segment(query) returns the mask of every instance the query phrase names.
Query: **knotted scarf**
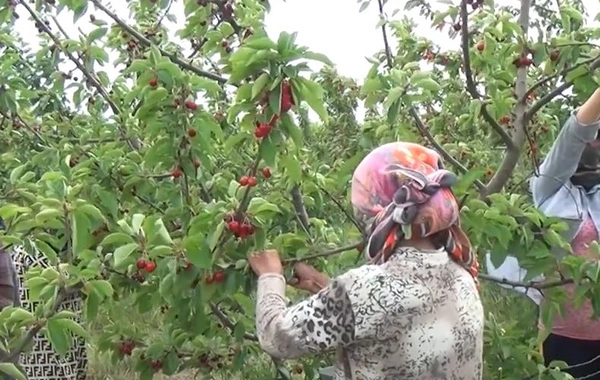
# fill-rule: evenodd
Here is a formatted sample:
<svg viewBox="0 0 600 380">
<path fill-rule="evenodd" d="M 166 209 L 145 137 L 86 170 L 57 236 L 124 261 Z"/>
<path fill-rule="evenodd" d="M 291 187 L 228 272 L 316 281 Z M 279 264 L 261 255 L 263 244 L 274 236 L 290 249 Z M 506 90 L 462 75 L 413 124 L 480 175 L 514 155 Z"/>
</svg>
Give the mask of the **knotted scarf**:
<svg viewBox="0 0 600 380">
<path fill-rule="evenodd" d="M 368 239 L 365 253 L 369 261 L 379 264 L 386 262 L 395 250 L 400 241 L 414 238 L 429 237 L 446 250 L 452 259 L 468 270 L 475 279 L 478 273 L 478 263 L 469 240 L 460 226 L 458 203 L 451 189 L 458 179 L 454 174 L 444 169 L 440 156 L 435 151 L 414 143 L 396 142 L 380 146 L 367 155 L 355 170 L 352 180 L 351 199 L 357 218 L 367 227 Z"/>
</svg>

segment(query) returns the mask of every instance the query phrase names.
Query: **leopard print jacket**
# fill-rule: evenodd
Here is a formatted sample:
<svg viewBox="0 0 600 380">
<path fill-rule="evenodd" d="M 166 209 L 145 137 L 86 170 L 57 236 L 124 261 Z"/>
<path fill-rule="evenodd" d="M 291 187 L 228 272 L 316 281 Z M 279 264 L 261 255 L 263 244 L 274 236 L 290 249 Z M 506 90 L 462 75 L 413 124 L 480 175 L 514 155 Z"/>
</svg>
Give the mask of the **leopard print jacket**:
<svg viewBox="0 0 600 380">
<path fill-rule="evenodd" d="M 462 268 L 451 260 L 445 251 L 420 251 L 413 248 L 401 248 L 383 265 L 367 265 L 351 270 L 335 279 L 319 293 L 291 307 L 286 307 L 285 294 L 286 283 L 283 275 L 267 274 L 260 277 L 258 285 L 256 316 L 258 337 L 261 347 L 273 357 L 285 359 L 336 349 L 335 380 L 480 380 L 482 376 L 482 361 L 484 314 L 478 291 L 472 277 Z"/>
</svg>

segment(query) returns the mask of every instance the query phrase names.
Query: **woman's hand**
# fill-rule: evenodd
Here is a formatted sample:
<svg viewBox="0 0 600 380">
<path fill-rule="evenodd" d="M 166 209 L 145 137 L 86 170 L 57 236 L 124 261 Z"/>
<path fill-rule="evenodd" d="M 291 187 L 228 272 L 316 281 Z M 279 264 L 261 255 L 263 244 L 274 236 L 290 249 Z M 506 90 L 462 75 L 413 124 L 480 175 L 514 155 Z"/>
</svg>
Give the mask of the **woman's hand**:
<svg viewBox="0 0 600 380">
<path fill-rule="evenodd" d="M 248 259 L 250 265 L 252 269 L 258 277 L 264 274 L 279 274 L 283 275 L 283 268 L 278 252 L 275 250 L 265 250 L 265 251 L 253 253 Z"/>
<path fill-rule="evenodd" d="M 309 264 L 299 263 L 294 266 L 294 277 L 288 281 L 288 284 L 296 288 L 308 291 L 315 294 L 328 285 L 329 279 L 326 275 L 321 273 Z"/>
</svg>

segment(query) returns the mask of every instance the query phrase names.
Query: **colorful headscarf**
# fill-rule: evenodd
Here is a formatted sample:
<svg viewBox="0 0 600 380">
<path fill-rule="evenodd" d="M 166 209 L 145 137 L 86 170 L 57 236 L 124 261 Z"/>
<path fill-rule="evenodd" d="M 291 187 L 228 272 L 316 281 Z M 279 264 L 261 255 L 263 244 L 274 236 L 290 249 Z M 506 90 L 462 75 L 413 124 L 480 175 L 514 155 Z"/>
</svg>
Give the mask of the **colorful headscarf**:
<svg viewBox="0 0 600 380">
<path fill-rule="evenodd" d="M 478 271 L 478 263 L 469 240 L 460 226 L 458 203 L 451 189 L 458 179 L 454 174 L 444 169 L 441 158 L 437 152 L 417 144 L 404 142 L 397 142 L 383 145 L 370 152 L 357 167 L 352 178 L 351 200 L 357 217 L 367 227 L 368 239 L 365 253 L 371 262 L 380 263 L 386 262 L 394 251 L 399 241 L 419 237 L 435 237 L 436 241 L 445 248 L 451 258 L 463 266 L 476 278 Z"/>
</svg>

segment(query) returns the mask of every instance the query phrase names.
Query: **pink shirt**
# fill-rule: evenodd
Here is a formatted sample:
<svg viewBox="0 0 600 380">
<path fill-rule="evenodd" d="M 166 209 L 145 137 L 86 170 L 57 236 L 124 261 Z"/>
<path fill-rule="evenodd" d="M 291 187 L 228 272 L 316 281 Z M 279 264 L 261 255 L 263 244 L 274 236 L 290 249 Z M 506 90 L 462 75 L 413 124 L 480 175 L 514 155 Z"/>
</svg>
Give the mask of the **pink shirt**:
<svg viewBox="0 0 600 380">
<path fill-rule="evenodd" d="M 600 340 L 600 320 L 592 320 L 593 310 L 590 300 L 586 300 L 579 309 L 575 308 L 572 302 L 567 301 L 564 307 L 563 317 L 557 316 L 552 330 L 553 334 L 575 339 L 586 340 Z M 589 214 L 588 217 L 571 243 L 572 248 L 575 255 L 586 255 L 591 242 L 598 240 L 598 231 Z M 568 299 L 573 299 L 575 294 L 574 285 L 565 285 L 564 289 Z M 540 320 L 539 327 L 544 326 Z"/>
</svg>

